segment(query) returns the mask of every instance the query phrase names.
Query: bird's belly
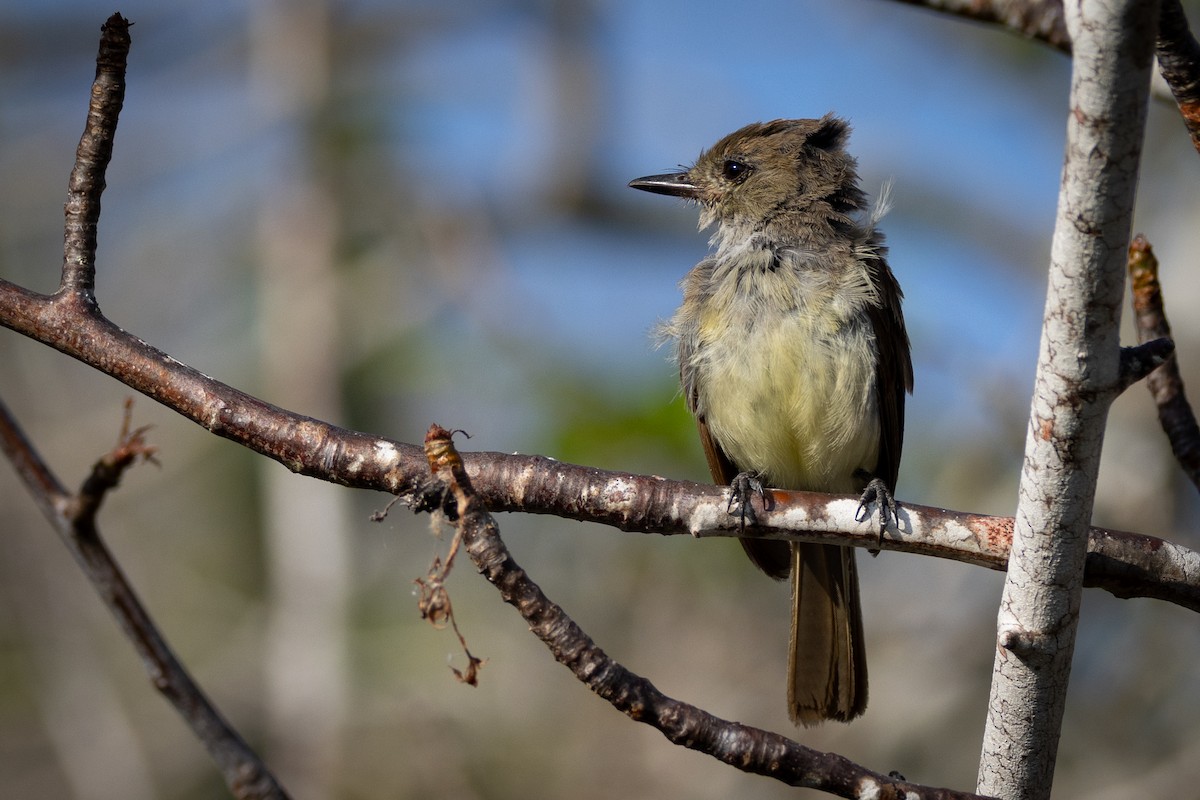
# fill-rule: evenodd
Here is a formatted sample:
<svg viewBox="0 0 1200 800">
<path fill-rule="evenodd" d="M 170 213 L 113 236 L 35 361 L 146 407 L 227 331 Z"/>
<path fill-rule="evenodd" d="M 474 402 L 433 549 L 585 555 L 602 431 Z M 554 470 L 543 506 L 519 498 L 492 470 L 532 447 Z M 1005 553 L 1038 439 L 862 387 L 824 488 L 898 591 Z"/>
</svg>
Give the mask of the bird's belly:
<svg viewBox="0 0 1200 800">
<path fill-rule="evenodd" d="M 705 341 L 702 325 L 698 389 L 698 411 L 706 419 L 710 433 L 739 470 L 762 472 L 767 484 L 780 488 L 850 493 L 859 492 L 865 483 L 859 471 L 873 472 L 878 458 L 879 425 L 875 385 L 876 353 L 869 326 L 844 326 L 837 331 L 819 330 L 799 315 L 789 315 L 772 324 L 758 324 Z"/>
</svg>

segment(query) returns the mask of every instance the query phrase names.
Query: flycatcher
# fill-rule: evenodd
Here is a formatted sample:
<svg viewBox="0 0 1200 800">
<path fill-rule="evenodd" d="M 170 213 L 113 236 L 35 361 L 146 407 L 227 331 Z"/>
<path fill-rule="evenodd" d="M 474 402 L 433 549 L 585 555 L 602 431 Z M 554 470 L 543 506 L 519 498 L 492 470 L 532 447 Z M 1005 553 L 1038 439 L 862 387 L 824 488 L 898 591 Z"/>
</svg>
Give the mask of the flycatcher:
<svg viewBox="0 0 1200 800">
<path fill-rule="evenodd" d="M 902 293 L 886 261 L 882 234 L 874 229 L 882 210 L 868 213 L 853 158 L 843 149 L 850 130 L 846 122 L 829 114 L 818 120 L 783 120 L 749 125 L 717 142 L 687 171 L 635 179 L 630 187 L 693 200 L 701 207 L 700 228 L 716 225 L 709 254 L 682 281 L 683 303 L 661 332 L 674 342 L 683 392 L 695 419 L 714 482 L 731 485 L 746 516 L 756 480 L 781 489 L 861 494 L 864 507 L 878 501 L 884 524 L 895 508 L 892 498 L 901 454 L 905 397 L 913 389 L 910 347 L 901 310 Z M 810 725 L 829 719 L 847 721 L 863 713 L 867 700 L 867 675 L 857 572 L 852 548 L 744 538 L 740 541 L 753 563 L 774 579 L 792 578 L 792 621 L 789 654 L 788 709 L 793 722 Z"/>
</svg>

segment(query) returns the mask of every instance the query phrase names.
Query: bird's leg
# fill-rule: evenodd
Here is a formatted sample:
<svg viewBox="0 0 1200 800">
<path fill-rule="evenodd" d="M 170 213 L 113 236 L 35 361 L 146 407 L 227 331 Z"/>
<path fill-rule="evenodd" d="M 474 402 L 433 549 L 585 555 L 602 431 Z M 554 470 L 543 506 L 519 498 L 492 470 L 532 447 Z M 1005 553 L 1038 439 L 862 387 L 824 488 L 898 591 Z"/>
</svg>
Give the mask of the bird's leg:
<svg viewBox="0 0 1200 800">
<path fill-rule="evenodd" d="M 752 524 L 755 516 L 752 506 L 752 496 L 757 494 L 764 508 L 766 508 L 766 496 L 760 473 L 744 471 L 734 476 L 730 483 L 730 494 L 727 509 L 730 514 L 737 514 L 739 521 L 739 531 L 744 531 L 748 519 Z"/>
<path fill-rule="evenodd" d="M 860 497 L 860 503 L 856 513 L 856 521 L 863 522 L 871 516 L 871 505 L 877 504 L 880 512 L 879 529 L 879 542 L 881 547 L 883 542 L 883 535 L 890 521 L 899 526 L 898 505 L 885 481 L 877 477 L 871 477 Z"/>
</svg>

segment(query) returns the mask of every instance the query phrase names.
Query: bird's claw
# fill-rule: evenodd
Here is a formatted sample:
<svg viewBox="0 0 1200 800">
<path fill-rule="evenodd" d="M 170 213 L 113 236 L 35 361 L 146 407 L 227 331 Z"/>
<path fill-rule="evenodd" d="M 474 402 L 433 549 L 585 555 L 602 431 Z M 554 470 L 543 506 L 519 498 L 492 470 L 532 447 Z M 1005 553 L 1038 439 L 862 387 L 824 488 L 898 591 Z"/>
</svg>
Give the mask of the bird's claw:
<svg viewBox="0 0 1200 800">
<path fill-rule="evenodd" d="M 876 477 L 870 480 L 860 496 L 860 503 L 855 516 L 856 521 L 862 522 L 867 520 L 871 515 L 871 506 L 877 504 L 880 512 L 879 529 L 879 543 L 882 547 L 884 533 L 890 521 L 898 527 L 899 522 L 898 513 L 898 505 L 884 480 Z"/>
<path fill-rule="evenodd" d="M 757 494 L 764 508 L 766 507 L 766 496 L 760 473 L 748 472 L 739 472 L 730 482 L 730 494 L 726 512 L 739 516 L 739 531 L 744 531 L 748 519 L 752 524 L 755 516 L 752 505 L 752 496 Z"/>
</svg>

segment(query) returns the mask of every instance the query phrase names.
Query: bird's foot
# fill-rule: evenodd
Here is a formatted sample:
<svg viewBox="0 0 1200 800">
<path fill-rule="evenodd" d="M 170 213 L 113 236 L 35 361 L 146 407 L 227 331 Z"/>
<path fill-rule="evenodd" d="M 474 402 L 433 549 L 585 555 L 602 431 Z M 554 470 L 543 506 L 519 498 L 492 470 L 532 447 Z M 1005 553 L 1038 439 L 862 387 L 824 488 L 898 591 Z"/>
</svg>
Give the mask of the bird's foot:
<svg viewBox="0 0 1200 800">
<path fill-rule="evenodd" d="M 729 513 L 738 515 L 739 521 L 739 531 L 744 530 L 748 521 L 753 524 L 755 516 L 752 506 L 752 496 L 757 494 L 764 508 L 766 507 L 766 496 L 760 473 L 748 472 L 739 472 L 730 482 L 730 494 L 727 509 Z"/>
<path fill-rule="evenodd" d="M 898 505 L 885 481 L 877 477 L 870 480 L 860 496 L 860 503 L 855 515 L 856 521 L 862 522 L 870 518 L 872 505 L 877 505 L 879 509 L 879 545 L 883 544 L 883 535 L 887 528 L 889 521 L 898 526 Z"/>
</svg>

